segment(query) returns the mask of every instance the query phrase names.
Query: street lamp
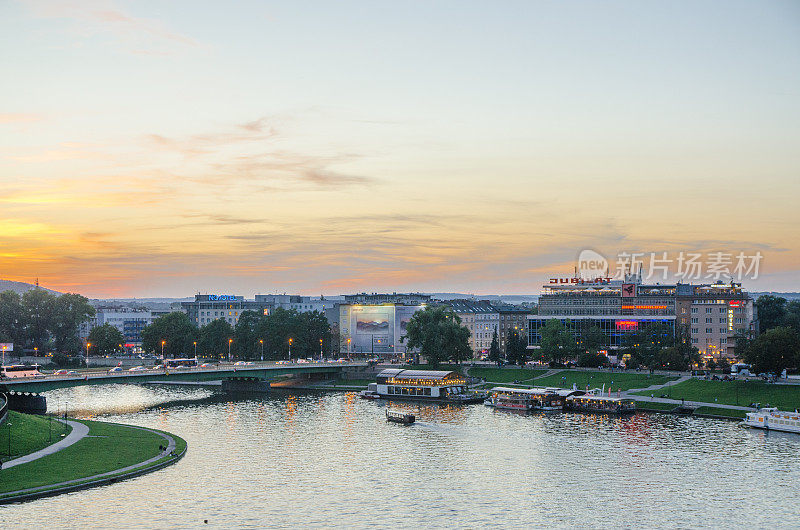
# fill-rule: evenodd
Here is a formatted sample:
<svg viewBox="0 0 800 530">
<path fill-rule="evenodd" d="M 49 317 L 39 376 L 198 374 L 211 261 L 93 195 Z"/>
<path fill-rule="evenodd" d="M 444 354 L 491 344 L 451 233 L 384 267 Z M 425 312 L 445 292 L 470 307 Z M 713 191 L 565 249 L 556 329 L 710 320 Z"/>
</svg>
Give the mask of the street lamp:
<svg viewBox="0 0 800 530">
<path fill-rule="evenodd" d="M 5 366 L 5 354 L 7 346 L 4 343 L 2 346 L 2 366 Z"/>
<path fill-rule="evenodd" d="M 263 363 L 264 357 L 264 343 L 263 339 L 261 339 L 259 340 L 261 351 L 261 360 Z"/>
<path fill-rule="evenodd" d="M 86 366 L 88 369 L 89 365 L 89 349 L 91 345 L 91 343 L 89 342 L 87 342 L 86 347 Z"/>
<path fill-rule="evenodd" d="M 229 338 L 228 343 L 228 361 L 232 360 L 231 359 L 231 347 L 233 340 L 232 338 Z"/>
<path fill-rule="evenodd" d="M 162 340 L 161 343 L 161 354 L 162 362 L 164 359 L 164 352 L 165 340 Z"/>
<path fill-rule="evenodd" d="M 291 361 L 291 347 L 294 339 L 290 338 L 288 340 L 288 346 L 289 344 L 288 351 L 288 360 Z"/>
<path fill-rule="evenodd" d="M 351 354 L 351 338 L 349 338 L 347 339 L 348 349 L 348 358 L 350 358 Z"/>
<path fill-rule="evenodd" d="M 195 360 L 197 357 L 197 342 L 195 341 L 193 341 L 194 350 L 194 354 Z"/>
<path fill-rule="evenodd" d="M 320 359 L 322 359 L 323 355 L 323 339 L 321 338 L 319 339 L 320 347 Z"/>
</svg>

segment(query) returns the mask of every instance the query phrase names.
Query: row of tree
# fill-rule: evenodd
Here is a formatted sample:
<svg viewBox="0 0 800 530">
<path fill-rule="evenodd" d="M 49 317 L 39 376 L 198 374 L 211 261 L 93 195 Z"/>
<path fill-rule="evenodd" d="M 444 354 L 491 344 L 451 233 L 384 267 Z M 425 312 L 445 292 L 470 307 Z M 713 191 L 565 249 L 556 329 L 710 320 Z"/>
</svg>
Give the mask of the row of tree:
<svg viewBox="0 0 800 530">
<path fill-rule="evenodd" d="M 793 329 L 796 333 L 800 335 L 800 300 L 787 301 L 785 298 L 772 295 L 762 295 L 756 301 L 756 306 L 760 333 L 764 333 L 769 330 L 778 327 L 788 327 Z"/>
<path fill-rule="evenodd" d="M 67 293 L 58 296 L 42 289 L 32 289 L 21 295 L 11 290 L 0 293 L 0 342 L 13 342 L 15 351 L 19 352 L 23 349 L 69 353 L 81 352 L 82 344 L 79 338 L 79 328 L 82 323 L 87 321 L 96 313 L 86 297 L 76 294 Z"/>
<path fill-rule="evenodd" d="M 322 313 L 316 311 L 300 313 L 293 309 L 287 310 L 278 307 L 268 315 L 253 311 L 245 311 L 240 315 L 235 327 L 223 319 L 217 319 L 199 328 L 195 327 L 184 312 L 173 312 L 156 319 L 142 331 L 142 344 L 145 351 L 172 357 L 199 356 L 209 358 L 222 358 L 230 355 L 239 359 L 260 359 L 271 360 L 288 358 L 290 350 L 292 358 L 318 357 L 321 353 L 330 352 L 338 343 L 333 336 L 328 321 Z"/>
</svg>

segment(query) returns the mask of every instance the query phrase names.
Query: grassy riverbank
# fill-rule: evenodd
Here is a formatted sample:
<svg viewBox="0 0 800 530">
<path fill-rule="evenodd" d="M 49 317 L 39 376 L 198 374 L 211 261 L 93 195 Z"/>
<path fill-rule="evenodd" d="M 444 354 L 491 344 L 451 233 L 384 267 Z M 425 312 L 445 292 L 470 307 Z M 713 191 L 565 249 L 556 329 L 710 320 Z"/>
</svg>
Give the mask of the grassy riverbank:
<svg viewBox="0 0 800 530">
<path fill-rule="evenodd" d="M 62 436 L 70 433 L 73 428 L 49 417 L 24 414 L 9 410 L 7 421 L 0 426 L 0 458 L 4 461 L 32 453 L 60 440 Z"/>
<path fill-rule="evenodd" d="M 92 480 L 91 477 L 136 465 L 158 456 L 160 452 L 159 445 L 167 446 L 167 441 L 158 433 L 129 426 L 103 422 L 79 420 L 90 428 L 89 435 L 63 450 L 28 463 L 7 469 L 0 470 L 0 500 L 4 497 L 4 493 L 31 488 L 50 489 L 53 485 L 69 481 L 76 481 L 72 485 L 80 483 L 81 479 Z M 176 447 L 175 454 L 181 454 L 186 448 L 185 441 L 174 435 L 170 435 L 175 439 Z M 148 467 L 162 463 L 171 457 L 166 457 L 143 467 Z"/>
<path fill-rule="evenodd" d="M 662 385 L 670 381 L 677 380 L 678 376 L 652 375 L 648 373 L 596 371 L 564 370 L 535 381 L 536 386 L 549 387 L 572 388 L 573 383 L 580 389 L 585 389 L 587 384 L 592 388 L 602 388 L 604 384 L 606 389 L 620 390 L 624 391 L 639 388 L 643 388 L 653 385 Z"/>
<path fill-rule="evenodd" d="M 692 379 L 655 392 L 644 391 L 636 394 L 648 396 L 653 393 L 657 396 L 668 395 L 673 399 L 683 399 L 690 401 L 746 406 L 757 402 L 764 406 L 768 403 L 783 410 L 793 410 L 800 407 L 800 385 L 783 385 L 771 384 L 759 381 L 721 381 L 698 379 Z"/>
<path fill-rule="evenodd" d="M 546 370 L 536 369 L 514 368 L 475 367 L 468 369 L 468 375 L 475 377 L 484 379 L 491 382 L 504 383 L 511 383 L 514 381 L 520 381 L 526 384 L 534 384 L 532 379 L 546 373 Z"/>
</svg>

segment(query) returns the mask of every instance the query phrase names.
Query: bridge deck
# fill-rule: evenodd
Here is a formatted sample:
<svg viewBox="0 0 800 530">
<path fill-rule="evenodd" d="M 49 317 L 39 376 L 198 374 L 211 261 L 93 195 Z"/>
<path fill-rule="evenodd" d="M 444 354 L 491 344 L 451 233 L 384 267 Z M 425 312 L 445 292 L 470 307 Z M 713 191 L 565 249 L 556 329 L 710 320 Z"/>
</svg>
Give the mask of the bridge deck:
<svg viewBox="0 0 800 530">
<path fill-rule="evenodd" d="M 0 382 L 0 391 L 39 393 L 62 388 L 87 385 L 123 383 L 131 384 L 156 381 L 172 380 L 177 381 L 209 381 L 233 378 L 252 378 L 267 380 L 293 375 L 316 373 L 339 373 L 346 367 L 364 367 L 368 363 L 360 362 L 337 363 L 289 363 L 285 364 L 269 363 L 257 363 L 253 365 L 239 366 L 228 364 L 210 368 L 191 367 L 138 371 L 109 372 L 105 371 L 83 372 L 72 375 L 44 375 L 26 378 L 4 379 Z"/>
</svg>

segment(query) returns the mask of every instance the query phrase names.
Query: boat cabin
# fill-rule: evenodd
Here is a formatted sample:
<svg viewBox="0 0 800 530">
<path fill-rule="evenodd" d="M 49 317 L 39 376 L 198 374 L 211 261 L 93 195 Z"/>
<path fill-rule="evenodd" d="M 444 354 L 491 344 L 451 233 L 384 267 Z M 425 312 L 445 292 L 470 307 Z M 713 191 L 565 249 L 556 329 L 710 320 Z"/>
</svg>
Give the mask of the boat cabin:
<svg viewBox="0 0 800 530">
<path fill-rule="evenodd" d="M 571 410 L 589 412 L 616 413 L 622 413 L 635 412 L 635 402 L 631 399 L 585 394 L 587 395 L 573 395 L 566 398 L 565 408 Z"/>
<path fill-rule="evenodd" d="M 526 389 L 502 387 L 494 387 L 490 392 L 490 405 L 500 409 L 523 410 L 560 410 L 563 406 L 564 399 L 555 392 L 548 389 Z"/>
<path fill-rule="evenodd" d="M 461 374 L 453 371 L 439 371 L 392 369 L 386 369 L 378 374 L 376 382 L 376 390 L 380 397 L 439 400 L 456 399 L 460 396 L 467 394 L 467 382 Z"/>
</svg>

